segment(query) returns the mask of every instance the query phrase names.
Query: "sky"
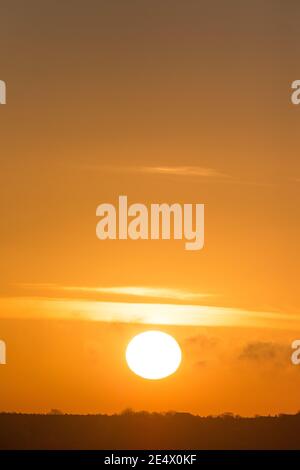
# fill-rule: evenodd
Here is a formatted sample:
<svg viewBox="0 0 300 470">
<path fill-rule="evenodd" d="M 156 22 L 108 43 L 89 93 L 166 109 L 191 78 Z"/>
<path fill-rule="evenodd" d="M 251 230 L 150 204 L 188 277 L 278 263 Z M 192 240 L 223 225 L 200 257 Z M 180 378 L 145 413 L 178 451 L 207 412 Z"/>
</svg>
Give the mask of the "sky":
<svg viewBox="0 0 300 470">
<path fill-rule="evenodd" d="M 125 408 L 165 411 L 170 409 L 201 414 L 215 414 L 229 411 L 246 415 L 295 412 L 300 408 L 297 393 L 300 369 L 290 364 L 291 342 L 299 337 L 300 303 L 298 298 L 300 170 L 297 135 L 300 109 L 290 103 L 291 83 L 300 76 L 297 48 L 300 8 L 296 1 L 163 1 L 54 1 L 14 0 L 1 2 L 0 37 L 0 79 L 7 83 L 7 105 L 0 107 L 0 231 L 0 338 L 7 342 L 7 364 L 0 369 L 1 409 L 8 411 L 45 412 L 54 407 L 72 413 L 118 412 Z M 182 241 L 101 241 L 96 238 L 96 207 L 102 202 L 116 203 L 120 194 L 126 194 L 130 203 L 205 203 L 205 248 L 199 252 L 185 251 Z M 184 358 L 177 374 L 155 383 L 134 376 L 125 363 L 125 347 L 135 333 L 152 328 L 171 333 L 180 343 Z"/>
</svg>

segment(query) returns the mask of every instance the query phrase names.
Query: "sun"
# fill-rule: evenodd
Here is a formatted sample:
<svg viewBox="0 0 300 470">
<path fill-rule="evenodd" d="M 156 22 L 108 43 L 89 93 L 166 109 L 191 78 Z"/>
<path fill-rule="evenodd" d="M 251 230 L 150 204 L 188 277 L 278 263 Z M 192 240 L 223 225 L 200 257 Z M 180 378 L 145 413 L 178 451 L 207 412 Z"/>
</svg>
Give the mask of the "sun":
<svg viewBox="0 0 300 470">
<path fill-rule="evenodd" d="M 178 368 L 181 362 L 182 356 L 181 350 L 176 340 L 168 334 L 160 331 L 151 330 L 136 335 L 129 343 L 126 350 L 126 360 L 129 367 L 134 373 L 143 378 L 152 380 L 156 380 L 164 378 L 174 373 Z"/>
</svg>

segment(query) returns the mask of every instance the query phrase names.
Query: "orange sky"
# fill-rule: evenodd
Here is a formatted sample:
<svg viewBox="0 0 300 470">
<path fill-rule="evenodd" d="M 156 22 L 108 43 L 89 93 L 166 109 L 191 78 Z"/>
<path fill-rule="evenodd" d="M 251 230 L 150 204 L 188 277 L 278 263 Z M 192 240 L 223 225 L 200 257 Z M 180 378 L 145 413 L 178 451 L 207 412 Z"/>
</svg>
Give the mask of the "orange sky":
<svg viewBox="0 0 300 470">
<path fill-rule="evenodd" d="M 7 342 L 8 364 L 0 369 L 1 405 L 2 410 L 46 411 L 54 407 L 70 412 L 117 412 L 124 408 L 189 411 L 206 414 L 228 411 L 246 414 L 298 411 L 297 389 L 299 370 L 290 364 L 290 343 L 299 336 L 300 304 L 296 294 L 299 281 L 299 167 L 297 131 L 300 110 L 290 103 L 290 85 L 300 74 L 296 58 L 299 7 L 285 8 L 280 1 L 254 1 L 247 6 L 236 0 L 221 3 L 167 1 L 156 5 L 145 2 L 72 1 L 72 11 L 67 3 L 27 1 L 25 5 L 6 3 L 1 14 L 0 42 L 1 76 L 8 88 L 7 105 L 0 107 L 0 211 L 1 229 L 0 260 L 0 338 Z M 103 202 L 117 203 L 120 194 L 127 194 L 130 203 L 205 203 L 205 248 L 197 253 L 183 250 L 182 241 L 99 241 L 95 235 L 97 205 Z M 125 346 L 134 333 L 154 326 L 175 335 L 182 347 L 184 360 L 176 375 L 154 384 L 133 376 L 124 363 Z"/>
</svg>

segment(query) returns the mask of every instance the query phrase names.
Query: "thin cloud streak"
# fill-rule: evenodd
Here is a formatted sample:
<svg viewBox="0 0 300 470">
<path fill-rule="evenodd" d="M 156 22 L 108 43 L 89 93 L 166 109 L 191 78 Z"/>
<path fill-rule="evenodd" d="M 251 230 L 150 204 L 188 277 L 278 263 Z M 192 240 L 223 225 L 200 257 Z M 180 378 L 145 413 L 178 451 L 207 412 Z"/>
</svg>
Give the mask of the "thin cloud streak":
<svg viewBox="0 0 300 470">
<path fill-rule="evenodd" d="M 196 326 L 218 326 L 285 329 L 298 331 L 300 327 L 300 320 L 297 315 L 269 312 L 251 311 L 235 308 L 189 305 L 150 303 L 137 303 L 96 301 L 34 297 L 25 297 L 21 298 L 1 298 L 0 303 L 0 319 L 50 319 L 91 321 L 153 325 Z"/>
<path fill-rule="evenodd" d="M 175 167 L 167 166 L 161 166 L 157 167 L 141 167 L 139 171 L 147 173 L 167 175 L 171 175 L 187 177 L 192 176 L 197 177 L 210 178 L 214 177 L 221 178 L 228 178 L 228 175 L 219 172 L 214 169 L 195 166 L 173 166 Z"/>
<path fill-rule="evenodd" d="M 218 171 L 218 170 L 211 168 L 196 166 L 130 166 L 122 167 L 124 166 L 104 165 L 82 164 L 79 168 L 91 171 L 99 172 L 99 171 L 115 173 L 122 173 L 148 175 L 167 176 L 171 176 L 181 178 L 199 178 L 204 180 L 213 182 L 216 181 L 226 183 L 241 185 L 245 185 L 261 187 L 272 187 L 279 183 L 260 181 L 248 181 L 244 179 L 239 179 L 227 174 Z"/>
<path fill-rule="evenodd" d="M 124 166 L 126 167 L 121 166 L 105 165 L 100 166 L 96 165 L 92 165 L 83 164 L 84 168 L 87 169 L 97 171 L 103 171 L 121 173 L 135 173 L 150 174 L 165 175 L 183 177 L 215 178 L 230 178 L 229 176 L 212 168 L 209 168 L 197 166 Z"/>
<path fill-rule="evenodd" d="M 39 291 L 44 290 L 48 291 L 67 292 L 80 295 L 81 294 L 99 294 L 115 296 L 128 296 L 130 297 L 164 299 L 178 301 L 195 301 L 199 299 L 210 297 L 213 295 L 212 294 L 202 293 L 197 293 L 179 289 L 169 288 L 163 288 L 147 286 L 114 286 L 110 287 L 100 286 L 89 287 L 85 286 L 64 286 L 48 283 L 43 283 L 35 284 L 26 283 L 18 285 L 22 288 Z"/>
</svg>

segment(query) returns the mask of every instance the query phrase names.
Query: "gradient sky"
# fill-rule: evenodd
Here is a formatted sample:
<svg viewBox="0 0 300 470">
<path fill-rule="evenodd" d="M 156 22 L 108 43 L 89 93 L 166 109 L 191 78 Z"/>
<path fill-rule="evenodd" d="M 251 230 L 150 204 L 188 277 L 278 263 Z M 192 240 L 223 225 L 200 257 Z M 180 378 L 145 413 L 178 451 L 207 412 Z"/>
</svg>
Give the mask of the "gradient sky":
<svg viewBox="0 0 300 470">
<path fill-rule="evenodd" d="M 1 2 L 0 37 L 0 78 L 7 83 L 7 106 L 0 106 L 0 211 L 1 229 L 0 260 L 0 338 L 7 342 L 8 364 L 0 370 L 1 404 L 2 410 L 45 411 L 55 407 L 70 412 L 118 412 L 124 408 L 160 410 L 173 409 L 205 414 L 230 411 L 244 414 L 294 412 L 300 408 L 297 392 L 300 369 L 290 365 L 290 343 L 300 335 L 299 268 L 300 167 L 297 135 L 300 109 L 290 103 L 291 83 L 300 76 L 297 46 L 299 34 L 300 6 L 296 1 L 147 1 L 10 1 Z M 205 203 L 205 249 L 198 252 L 185 252 L 182 241 L 99 241 L 95 235 L 97 205 L 103 202 L 117 203 L 118 195 L 127 194 L 130 202 Z M 151 325 L 175 335 L 182 347 L 184 359 L 181 369 L 172 377 L 154 384 L 134 376 L 124 364 L 124 350 L 133 333 L 147 329 Z"/>
</svg>

